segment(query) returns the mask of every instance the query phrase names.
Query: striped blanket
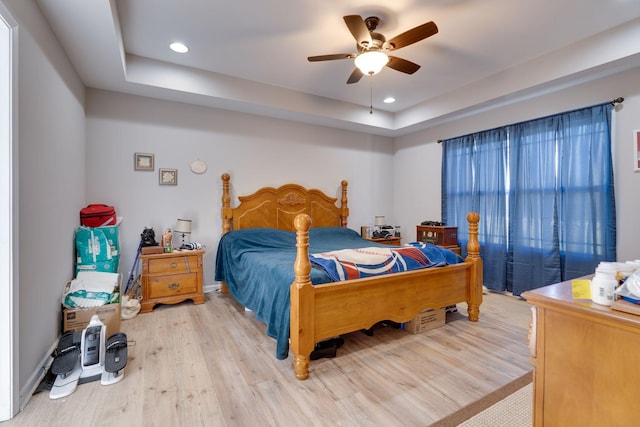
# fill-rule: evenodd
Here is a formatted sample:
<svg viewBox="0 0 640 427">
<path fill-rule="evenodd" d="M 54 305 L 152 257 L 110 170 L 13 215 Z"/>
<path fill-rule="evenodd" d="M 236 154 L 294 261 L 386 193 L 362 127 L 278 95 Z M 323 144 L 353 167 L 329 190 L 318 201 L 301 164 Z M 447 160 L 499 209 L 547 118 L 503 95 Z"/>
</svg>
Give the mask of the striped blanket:
<svg viewBox="0 0 640 427">
<path fill-rule="evenodd" d="M 402 247 L 370 247 L 351 249 L 345 249 L 321 253 L 316 253 L 309 255 L 312 265 L 325 271 L 333 281 L 341 281 L 385 274 L 446 265 L 458 263 L 462 260 L 452 252 L 434 245 L 418 242 L 414 242 Z"/>
</svg>

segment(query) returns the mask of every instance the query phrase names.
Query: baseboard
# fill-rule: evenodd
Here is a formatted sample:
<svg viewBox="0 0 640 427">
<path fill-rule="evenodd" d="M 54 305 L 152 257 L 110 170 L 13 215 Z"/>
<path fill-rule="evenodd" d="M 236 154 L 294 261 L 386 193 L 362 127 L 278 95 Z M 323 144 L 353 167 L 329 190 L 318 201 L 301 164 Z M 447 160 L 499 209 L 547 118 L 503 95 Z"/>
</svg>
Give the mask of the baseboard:
<svg viewBox="0 0 640 427">
<path fill-rule="evenodd" d="M 216 292 L 220 291 L 221 286 L 219 283 L 215 283 L 213 284 L 205 284 L 203 287 L 203 292 L 205 293 Z"/>
<path fill-rule="evenodd" d="M 30 376 L 25 384 L 21 389 L 19 399 L 20 411 L 22 411 L 27 404 L 48 370 L 53 360 L 51 356 L 56 348 L 58 340 L 56 339 L 38 365 L 39 366 Z"/>
</svg>

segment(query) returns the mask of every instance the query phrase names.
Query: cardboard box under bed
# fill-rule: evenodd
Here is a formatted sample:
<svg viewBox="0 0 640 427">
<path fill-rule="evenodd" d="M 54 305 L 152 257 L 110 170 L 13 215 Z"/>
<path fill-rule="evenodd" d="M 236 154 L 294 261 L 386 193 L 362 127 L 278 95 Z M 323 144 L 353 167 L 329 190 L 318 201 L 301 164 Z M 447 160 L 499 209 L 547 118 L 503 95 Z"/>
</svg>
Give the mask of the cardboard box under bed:
<svg viewBox="0 0 640 427">
<path fill-rule="evenodd" d="M 419 313 L 415 318 L 404 324 L 404 329 L 413 334 L 418 334 L 444 325 L 446 321 L 446 311 L 444 307 L 440 309 L 426 309 Z"/>
</svg>

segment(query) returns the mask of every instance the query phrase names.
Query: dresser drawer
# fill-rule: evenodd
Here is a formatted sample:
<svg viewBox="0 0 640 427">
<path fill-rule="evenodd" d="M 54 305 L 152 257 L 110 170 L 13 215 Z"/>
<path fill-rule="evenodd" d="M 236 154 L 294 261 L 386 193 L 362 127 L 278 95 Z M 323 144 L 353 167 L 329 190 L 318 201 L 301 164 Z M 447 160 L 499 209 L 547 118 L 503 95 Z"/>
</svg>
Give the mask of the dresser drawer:
<svg viewBox="0 0 640 427">
<path fill-rule="evenodd" d="M 179 295 L 194 293 L 198 291 L 198 275 L 195 273 L 187 273 L 185 274 L 165 275 L 156 277 L 152 276 L 148 276 L 149 296 L 150 299 L 161 298 Z"/>
<path fill-rule="evenodd" d="M 148 274 L 152 275 L 155 274 L 165 274 L 188 273 L 195 271 L 198 267 L 198 257 L 186 255 L 184 256 L 165 258 L 149 259 L 148 266 Z"/>
</svg>

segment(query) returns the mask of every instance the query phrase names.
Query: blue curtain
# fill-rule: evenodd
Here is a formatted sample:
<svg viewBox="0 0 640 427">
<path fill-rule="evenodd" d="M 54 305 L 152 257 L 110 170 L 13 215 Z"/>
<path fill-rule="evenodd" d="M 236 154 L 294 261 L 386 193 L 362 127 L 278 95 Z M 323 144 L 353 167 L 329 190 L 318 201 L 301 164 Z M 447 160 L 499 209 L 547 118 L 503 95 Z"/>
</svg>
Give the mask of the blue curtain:
<svg viewBox="0 0 640 427">
<path fill-rule="evenodd" d="M 557 185 L 557 141 L 558 117 L 552 117 L 532 121 L 511 127 L 513 151 L 511 158 L 510 186 L 511 190 L 510 205 L 511 219 L 509 233 L 509 255 L 507 265 L 507 276 L 506 289 L 517 295 L 526 290 L 561 281 L 558 224 Z"/>
<path fill-rule="evenodd" d="M 458 226 L 458 237 L 463 257 L 467 255 L 468 230 L 466 216 L 471 211 L 479 212 L 481 216 L 479 227 L 479 239 L 482 244 L 482 252 L 484 271 L 484 285 L 493 289 L 505 290 L 507 243 L 507 228 L 508 224 L 506 214 L 507 194 L 506 179 L 508 146 L 506 129 L 501 128 L 449 140 L 445 142 L 443 154 L 442 181 L 443 188 L 442 201 L 442 217 L 446 224 Z"/>
<path fill-rule="evenodd" d="M 507 290 L 516 295 L 528 290 L 592 273 L 599 262 L 615 260 L 616 236 L 614 191 L 610 133 L 611 104 L 596 106 L 444 141 L 442 177 L 443 188 L 442 205 L 443 220 L 448 224 L 466 224 L 465 214 L 473 209 L 481 214 L 480 231 L 481 254 L 484 260 L 484 284 L 490 289 L 501 291 Z M 466 227 L 459 227 L 461 246 L 467 242 Z"/>
<path fill-rule="evenodd" d="M 607 104 L 589 109 L 572 112 L 562 115 L 559 128 L 561 144 L 559 148 L 560 161 L 564 165 L 559 174 L 560 189 L 558 197 L 560 223 L 559 221 L 560 246 L 562 261 L 562 281 L 593 272 L 596 265 L 601 261 L 615 261 L 617 257 L 616 250 L 616 221 L 613 164 L 611 149 L 611 105 Z"/>
</svg>

